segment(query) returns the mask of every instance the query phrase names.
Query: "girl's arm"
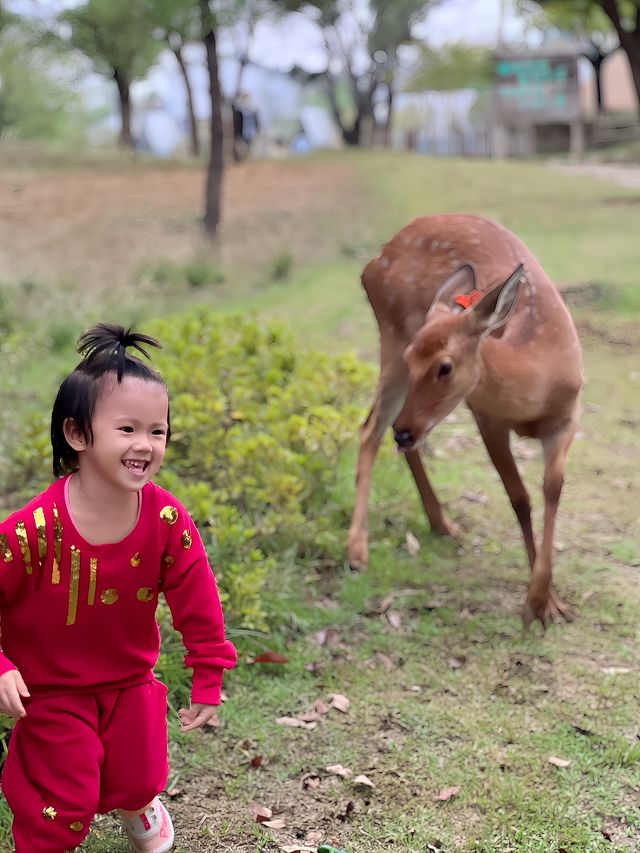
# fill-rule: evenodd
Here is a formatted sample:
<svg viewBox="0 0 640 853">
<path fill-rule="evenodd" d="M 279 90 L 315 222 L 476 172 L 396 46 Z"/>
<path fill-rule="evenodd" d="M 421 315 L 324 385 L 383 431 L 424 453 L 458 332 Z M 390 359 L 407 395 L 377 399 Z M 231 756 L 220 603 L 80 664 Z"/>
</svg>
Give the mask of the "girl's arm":
<svg viewBox="0 0 640 853">
<path fill-rule="evenodd" d="M 172 528 L 167 555 L 173 559 L 173 564 L 165 568 L 161 589 L 164 594 L 171 612 L 175 629 L 181 633 L 187 653 L 184 664 L 193 668 L 192 703 L 213 706 L 220 704 L 223 670 L 233 668 L 237 662 L 237 653 L 232 643 L 225 638 L 224 621 L 217 585 L 199 533 L 189 515 L 184 510 Z"/>
</svg>

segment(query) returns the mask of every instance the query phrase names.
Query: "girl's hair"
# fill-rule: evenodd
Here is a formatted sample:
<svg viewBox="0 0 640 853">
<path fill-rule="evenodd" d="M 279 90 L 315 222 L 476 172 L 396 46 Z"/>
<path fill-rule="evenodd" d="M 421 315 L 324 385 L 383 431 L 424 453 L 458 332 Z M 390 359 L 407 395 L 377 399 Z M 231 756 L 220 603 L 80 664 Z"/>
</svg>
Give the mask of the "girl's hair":
<svg viewBox="0 0 640 853">
<path fill-rule="evenodd" d="M 53 474 L 58 477 L 76 470 L 78 466 L 78 453 L 69 445 L 64 434 L 65 421 L 72 418 L 79 433 L 89 443 L 93 442 L 92 421 L 97 403 L 105 389 L 108 379 L 114 377 L 119 384 L 126 376 L 166 386 L 161 375 L 138 357 L 127 353 L 127 349 L 132 348 L 148 358 L 150 357 L 144 346 L 160 348 L 160 343 L 153 338 L 115 325 L 100 322 L 82 334 L 78 339 L 77 350 L 82 356 L 82 360 L 60 385 L 53 407 L 51 422 L 51 440 L 53 455 Z M 168 413 L 167 443 L 170 435 L 170 421 Z"/>
</svg>

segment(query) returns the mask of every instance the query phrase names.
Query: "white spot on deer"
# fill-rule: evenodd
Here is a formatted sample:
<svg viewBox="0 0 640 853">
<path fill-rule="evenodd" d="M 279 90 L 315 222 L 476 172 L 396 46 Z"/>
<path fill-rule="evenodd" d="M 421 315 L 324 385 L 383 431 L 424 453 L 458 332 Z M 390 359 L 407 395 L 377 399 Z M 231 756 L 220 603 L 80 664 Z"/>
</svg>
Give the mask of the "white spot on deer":
<svg viewBox="0 0 640 853">
<path fill-rule="evenodd" d="M 390 261 L 388 257 L 382 256 L 380 261 L 380 265 L 384 268 L 386 268 L 390 265 Z"/>
<path fill-rule="evenodd" d="M 431 249 L 432 251 L 436 250 L 439 246 L 439 241 L 435 240 L 433 240 L 431 244 Z"/>
</svg>

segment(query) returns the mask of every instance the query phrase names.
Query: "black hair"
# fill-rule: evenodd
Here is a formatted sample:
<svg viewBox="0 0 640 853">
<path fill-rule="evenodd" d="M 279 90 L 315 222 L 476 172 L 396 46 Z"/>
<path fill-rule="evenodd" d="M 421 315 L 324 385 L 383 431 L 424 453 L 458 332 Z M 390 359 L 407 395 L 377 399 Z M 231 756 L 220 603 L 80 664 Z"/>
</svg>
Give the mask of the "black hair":
<svg viewBox="0 0 640 853">
<path fill-rule="evenodd" d="M 108 377 L 115 377 L 118 384 L 126 377 L 136 378 L 166 386 L 159 372 L 136 356 L 127 353 L 128 348 L 136 350 L 149 359 L 149 355 L 145 347 L 161 348 L 161 344 L 154 338 L 114 324 L 98 323 L 82 334 L 78 339 L 77 350 L 83 358 L 61 384 L 54 403 L 51 420 L 51 442 L 53 454 L 53 473 L 57 477 L 70 473 L 78 468 L 78 454 L 68 443 L 64 433 L 65 421 L 72 419 L 78 432 L 89 444 L 93 442 L 92 421 L 97 403 L 104 390 Z M 168 411 L 167 443 L 170 436 L 170 420 Z"/>
</svg>

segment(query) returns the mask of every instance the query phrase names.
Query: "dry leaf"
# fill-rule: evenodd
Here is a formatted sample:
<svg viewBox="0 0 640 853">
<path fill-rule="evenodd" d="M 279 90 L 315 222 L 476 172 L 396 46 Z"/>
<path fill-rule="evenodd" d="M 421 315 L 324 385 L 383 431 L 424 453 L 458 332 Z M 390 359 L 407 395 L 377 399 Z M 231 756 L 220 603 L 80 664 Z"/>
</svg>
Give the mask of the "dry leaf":
<svg viewBox="0 0 640 853">
<path fill-rule="evenodd" d="M 393 670 L 396 668 L 394 663 L 392 659 L 387 655 L 380 652 L 376 652 L 375 657 L 378 662 L 387 670 Z"/>
<path fill-rule="evenodd" d="M 313 705 L 314 709 L 318 714 L 322 715 L 326 715 L 330 710 L 329 706 L 320 699 L 316 699 Z"/>
<path fill-rule="evenodd" d="M 347 713 L 350 706 L 350 701 L 347 697 L 342 694 L 330 694 L 331 707 L 335 708 L 343 713 Z"/>
<path fill-rule="evenodd" d="M 273 814 L 271 809 L 265 806 L 263 806 L 257 803 L 252 803 L 250 807 L 252 813 L 256 822 L 263 822 L 271 819 Z"/>
<path fill-rule="evenodd" d="M 305 713 L 298 716 L 298 719 L 308 723 L 311 722 L 318 722 L 321 718 L 320 714 L 316 711 L 311 711 Z"/>
<path fill-rule="evenodd" d="M 372 788 L 376 787 L 374 783 L 365 775 L 361 774 L 354 778 L 353 783 L 355 784 L 364 786 Z"/>
<path fill-rule="evenodd" d="M 445 802 L 453 797 L 458 794 L 461 789 L 461 786 L 454 786 L 442 789 L 435 798 L 436 801 L 440 801 Z"/>
<path fill-rule="evenodd" d="M 283 853 L 316 853 L 316 848 L 298 844 L 293 844 L 280 847 L 280 851 Z"/>
<path fill-rule="evenodd" d="M 330 773 L 341 777 L 346 778 L 352 775 L 352 771 L 340 764 L 335 764 L 326 766 L 326 771 Z"/>
<path fill-rule="evenodd" d="M 406 546 L 407 550 L 411 556 L 416 556 L 419 552 L 421 547 L 419 542 L 417 538 L 409 531 L 407 531 L 405 539 L 406 541 Z"/>
<path fill-rule="evenodd" d="M 463 656 L 463 658 L 453 657 L 448 658 L 448 664 L 449 668 L 454 669 L 458 669 L 462 667 L 466 660 Z"/>
<path fill-rule="evenodd" d="M 286 822 L 280 818 L 275 818 L 277 819 L 262 821 L 262 825 L 271 829 L 282 829 L 286 827 Z"/>
<path fill-rule="evenodd" d="M 571 762 L 570 760 L 566 760 L 553 755 L 548 758 L 548 763 L 549 763 L 559 768 L 565 768 L 569 766 Z"/>
<path fill-rule="evenodd" d="M 304 788 L 316 789 L 321 785 L 321 780 L 319 776 L 314 774 L 311 774 L 303 778 L 302 783 Z"/>
<path fill-rule="evenodd" d="M 183 793 L 183 789 L 178 787 L 173 787 L 170 789 L 166 790 L 166 793 L 169 798 L 173 799 L 179 796 Z"/>
<path fill-rule="evenodd" d="M 632 671 L 630 668 L 613 666 L 603 667 L 602 666 L 601 670 L 604 674 L 609 675 L 626 674 Z"/>
<path fill-rule="evenodd" d="M 401 614 L 397 611 L 393 610 L 388 610 L 385 615 L 387 620 L 391 627 L 395 630 L 400 630 L 402 626 L 402 618 Z"/>
<path fill-rule="evenodd" d="M 257 656 L 251 661 L 248 663 L 263 663 L 284 664 L 288 662 L 287 658 L 278 652 L 267 650 Z"/>
<path fill-rule="evenodd" d="M 261 755 L 255 755 L 251 760 L 250 765 L 254 768 L 258 768 L 262 766 L 263 762 L 263 756 Z"/>
<path fill-rule="evenodd" d="M 277 719 L 277 723 L 288 727 L 301 728 L 309 730 L 313 730 L 317 726 L 317 722 L 305 722 L 304 720 L 297 718 L 285 716 Z"/>
<path fill-rule="evenodd" d="M 476 492 L 469 490 L 464 490 L 461 494 L 462 498 L 468 501 L 484 505 L 488 503 L 488 498 L 486 494 L 480 492 Z"/>
</svg>

